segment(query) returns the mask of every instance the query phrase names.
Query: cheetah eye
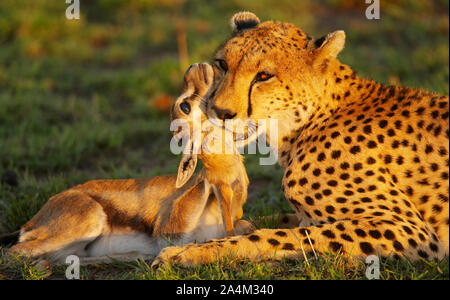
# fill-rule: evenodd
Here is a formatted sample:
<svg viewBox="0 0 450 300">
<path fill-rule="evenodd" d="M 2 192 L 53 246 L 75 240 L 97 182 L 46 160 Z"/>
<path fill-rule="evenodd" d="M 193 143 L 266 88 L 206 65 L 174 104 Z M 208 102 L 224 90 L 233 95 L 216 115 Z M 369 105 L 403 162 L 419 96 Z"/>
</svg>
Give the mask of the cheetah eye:
<svg viewBox="0 0 450 300">
<path fill-rule="evenodd" d="M 255 80 L 255 81 L 260 82 L 266 81 L 273 77 L 274 75 L 264 72 L 260 72 L 256 75 Z"/>
<path fill-rule="evenodd" d="M 184 103 L 183 101 L 180 105 L 180 109 L 186 114 L 189 114 L 191 110 L 191 108 L 189 104 L 189 103 L 184 101 Z"/>
<path fill-rule="evenodd" d="M 228 66 L 225 60 L 220 59 L 216 59 L 215 61 L 220 69 L 224 71 L 225 72 L 229 71 L 228 70 Z"/>
</svg>

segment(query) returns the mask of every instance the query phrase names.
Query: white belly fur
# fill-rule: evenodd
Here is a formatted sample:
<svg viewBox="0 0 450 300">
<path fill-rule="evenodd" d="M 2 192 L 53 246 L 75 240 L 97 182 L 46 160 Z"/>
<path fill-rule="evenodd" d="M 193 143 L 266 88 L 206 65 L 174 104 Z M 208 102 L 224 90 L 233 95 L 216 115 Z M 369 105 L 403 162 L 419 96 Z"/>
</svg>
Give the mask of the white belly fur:
<svg viewBox="0 0 450 300">
<path fill-rule="evenodd" d="M 203 243 L 211 239 L 216 239 L 225 237 L 225 230 L 223 224 L 220 210 L 217 205 L 208 205 L 200 218 L 197 225 L 193 231 L 184 234 L 179 238 L 175 240 L 168 240 L 162 237 L 153 237 L 144 233 L 136 232 L 121 234 L 113 232 L 111 234 L 99 236 L 98 238 L 91 242 L 85 254 L 88 257 L 98 257 L 119 254 L 123 254 L 137 252 L 146 255 L 158 255 L 163 248 L 173 245 L 182 245 L 192 243 Z"/>
</svg>

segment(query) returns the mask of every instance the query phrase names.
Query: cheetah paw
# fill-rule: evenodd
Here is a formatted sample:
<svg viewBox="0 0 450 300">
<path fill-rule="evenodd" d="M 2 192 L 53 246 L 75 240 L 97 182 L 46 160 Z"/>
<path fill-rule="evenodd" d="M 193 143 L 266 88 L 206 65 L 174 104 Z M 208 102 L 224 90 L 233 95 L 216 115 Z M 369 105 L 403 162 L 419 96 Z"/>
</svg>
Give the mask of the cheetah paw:
<svg viewBox="0 0 450 300">
<path fill-rule="evenodd" d="M 175 262 L 179 262 L 180 260 L 178 255 L 182 252 L 184 247 L 174 246 L 170 246 L 172 247 L 167 247 L 161 250 L 160 254 L 156 257 L 151 266 L 153 269 L 157 269 L 162 266 L 166 266 L 170 263 Z"/>
</svg>

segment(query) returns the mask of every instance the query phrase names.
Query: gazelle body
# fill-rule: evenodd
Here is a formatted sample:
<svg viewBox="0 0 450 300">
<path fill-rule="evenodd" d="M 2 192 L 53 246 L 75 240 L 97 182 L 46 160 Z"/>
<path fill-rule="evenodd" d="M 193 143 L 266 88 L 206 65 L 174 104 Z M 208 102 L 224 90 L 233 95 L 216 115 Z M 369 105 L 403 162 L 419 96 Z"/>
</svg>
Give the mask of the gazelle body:
<svg viewBox="0 0 450 300">
<path fill-rule="evenodd" d="M 176 175 L 161 176 L 150 179 L 108 180 L 95 180 L 75 187 L 52 197 L 32 219 L 21 228 L 19 243 L 10 249 L 10 253 L 26 254 L 35 257 L 41 256 L 53 262 L 62 262 L 69 255 L 73 254 L 82 257 L 98 257 L 136 252 L 148 255 L 157 255 L 161 249 L 170 244 L 182 244 L 196 241 L 201 242 L 224 235 L 220 209 L 217 202 L 211 195 L 210 185 L 202 178 L 203 173 L 192 178 L 183 188 L 175 189 Z"/>
</svg>

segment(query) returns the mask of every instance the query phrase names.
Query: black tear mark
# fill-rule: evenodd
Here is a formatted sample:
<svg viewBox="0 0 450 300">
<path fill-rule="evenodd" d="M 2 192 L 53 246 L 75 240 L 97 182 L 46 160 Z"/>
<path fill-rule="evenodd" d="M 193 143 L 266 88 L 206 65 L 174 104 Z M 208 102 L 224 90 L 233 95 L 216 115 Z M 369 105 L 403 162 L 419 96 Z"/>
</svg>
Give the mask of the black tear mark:
<svg viewBox="0 0 450 300">
<path fill-rule="evenodd" d="M 247 113 L 249 118 L 252 113 L 252 109 L 251 96 L 251 92 L 254 85 L 256 81 L 256 79 L 253 79 L 250 86 L 248 94 L 248 109 Z"/>
</svg>

